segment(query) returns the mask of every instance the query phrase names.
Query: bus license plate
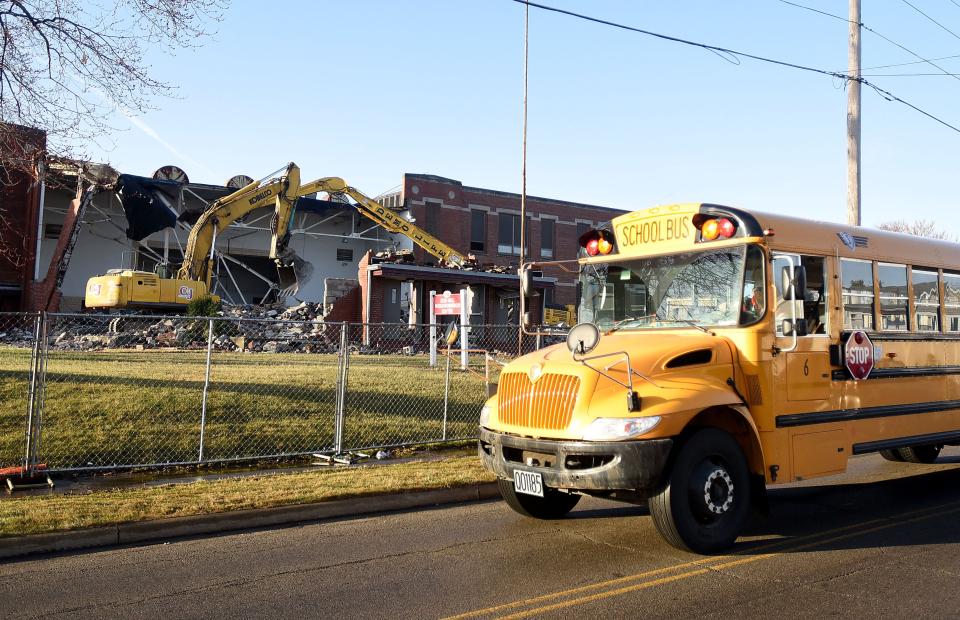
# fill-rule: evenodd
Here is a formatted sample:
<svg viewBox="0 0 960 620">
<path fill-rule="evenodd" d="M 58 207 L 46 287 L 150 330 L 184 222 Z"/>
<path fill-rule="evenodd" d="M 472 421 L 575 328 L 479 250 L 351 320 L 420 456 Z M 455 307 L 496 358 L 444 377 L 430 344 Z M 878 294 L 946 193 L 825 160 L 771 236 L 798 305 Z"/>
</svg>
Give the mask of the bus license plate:
<svg viewBox="0 0 960 620">
<path fill-rule="evenodd" d="M 514 482 L 515 492 L 540 497 L 544 497 L 542 478 L 540 473 L 516 470 L 514 472 Z"/>
</svg>

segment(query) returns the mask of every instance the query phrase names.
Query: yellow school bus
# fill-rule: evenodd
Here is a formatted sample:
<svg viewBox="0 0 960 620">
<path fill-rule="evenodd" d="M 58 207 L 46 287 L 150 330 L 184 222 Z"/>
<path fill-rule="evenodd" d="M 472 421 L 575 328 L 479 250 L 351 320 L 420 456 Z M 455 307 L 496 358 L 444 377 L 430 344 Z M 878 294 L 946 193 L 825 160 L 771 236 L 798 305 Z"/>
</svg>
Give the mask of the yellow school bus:
<svg viewBox="0 0 960 620">
<path fill-rule="evenodd" d="M 627 213 L 580 237 L 581 258 L 566 267 L 579 270 L 579 321 L 566 342 L 513 360 L 502 371 L 497 392 L 481 410 L 479 453 L 484 465 L 497 475 L 504 501 L 524 516 L 556 519 L 571 510 L 583 494 L 647 504 L 657 530 L 674 546 L 706 554 L 733 544 L 751 509 L 764 506 L 766 486 L 841 473 L 852 455 L 878 452 L 890 460 L 933 463 L 943 445 L 960 443 L 960 245 L 894 233 L 799 219 L 708 204 L 680 204 Z"/>
</svg>

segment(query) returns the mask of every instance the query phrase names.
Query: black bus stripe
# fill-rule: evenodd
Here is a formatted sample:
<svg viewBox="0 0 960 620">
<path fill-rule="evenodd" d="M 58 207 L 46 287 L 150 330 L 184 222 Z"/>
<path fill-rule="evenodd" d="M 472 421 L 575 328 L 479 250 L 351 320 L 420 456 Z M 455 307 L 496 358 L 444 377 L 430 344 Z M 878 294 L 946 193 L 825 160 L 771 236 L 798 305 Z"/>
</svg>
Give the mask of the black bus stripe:
<svg viewBox="0 0 960 620">
<path fill-rule="evenodd" d="M 798 414 L 781 415 L 776 417 L 776 426 L 779 428 L 828 423 L 842 421 L 853 421 L 864 419 L 911 415 L 960 409 L 960 400 L 951 400 L 870 407 Z"/>
<path fill-rule="evenodd" d="M 859 443 L 853 445 L 852 451 L 854 455 L 862 454 L 884 450 L 906 447 L 925 445 L 936 445 L 960 441 L 960 431 L 946 431 L 942 432 L 920 435 Z"/>
<path fill-rule="evenodd" d="M 960 366 L 929 366 L 927 367 L 878 368 L 874 368 L 869 376 L 863 380 L 909 377 L 938 376 L 960 374 Z M 853 379 L 845 369 L 832 371 L 832 380 L 837 381 L 852 381 Z"/>
</svg>

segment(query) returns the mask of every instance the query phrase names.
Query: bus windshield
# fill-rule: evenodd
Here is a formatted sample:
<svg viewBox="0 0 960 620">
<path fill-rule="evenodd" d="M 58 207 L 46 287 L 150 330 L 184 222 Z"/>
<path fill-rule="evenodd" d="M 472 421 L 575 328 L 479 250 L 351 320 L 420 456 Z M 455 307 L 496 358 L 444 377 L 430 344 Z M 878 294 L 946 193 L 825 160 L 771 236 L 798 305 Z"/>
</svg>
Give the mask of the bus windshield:
<svg viewBox="0 0 960 620">
<path fill-rule="evenodd" d="M 762 290 L 762 285 L 755 287 L 753 281 L 743 284 L 746 246 L 710 251 L 701 251 L 608 263 L 583 265 L 580 274 L 581 294 L 579 312 L 580 320 L 594 322 L 601 330 L 662 328 L 689 325 L 700 327 L 736 325 L 743 320 L 744 301 Z"/>
</svg>

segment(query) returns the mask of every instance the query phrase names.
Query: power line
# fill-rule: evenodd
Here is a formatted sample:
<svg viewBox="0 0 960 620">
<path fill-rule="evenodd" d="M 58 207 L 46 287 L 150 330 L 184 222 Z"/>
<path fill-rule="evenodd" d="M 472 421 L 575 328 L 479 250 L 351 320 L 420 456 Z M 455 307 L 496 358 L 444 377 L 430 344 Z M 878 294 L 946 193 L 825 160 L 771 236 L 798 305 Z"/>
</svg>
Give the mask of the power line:
<svg viewBox="0 0 960 620">
<path fill-rule="evenodd" d="M 886 36 L 860 21 L 859 26 L 891 44 L 919 59 L 919 62 L 925 63 L 930 65 L 941 71 L 945 75 L 953 77 L 960 81 L 960 76 L 955 75 L 932 61 L 940 59 L 928 59 Z M 786 0 L 778 0 L 779 2 L 802 9 L 830 17 L 848 23 L 853 23 L 847 18 L 794 2 Z M 875 67 L 872 69 L 881 68 L 888 68 L 886 67 Z"/>
<path fill-rule="evenodd" d="M 700 48 L 705 50 L 729 55 L 733 57 L 741 57 L 779 66 L 825 75 L 847 81 L 855 80 L 872 89 L 885 99 L 898 102 L 960 134 L 959 128 L 908 102 L 888 91 L 862 78 L 855 78 L 845 73 L 831 71 L 766 57 L 718 46 L 711 45 L 642 29 L 534 2 L 527 0 L 511 0 L 517 3 L 547 11 L 565 15 L 579 19 L 664 40 Z"/>
<path fill-rule="evenodd" d="M 951 77 L 960 76 L 960 74 L 950 73 L 946 74 L 940 73 L 903 73 L 873 74 L 866 74 L 862 73 L 861 77 L 919 77 L 923 76 L 940 77 Z"/>
<path fill-rule="evenodd" d="M 912 8 L 917 12 L 933 23 L 959 40 L 960 40 L 960 36 L 939 22 L 928 15 L 920 9 L 913 4 L 907 0 L 901 0 L 906 4 Z"/>
<path fill-rule="evenodd" d="M 953 55 L 924 60 L 913 61 L 902 63 L 873 66 L 862 69 L 864 71 L 890 68 L 920 64 L 926 64 L 932 61 L 936 61 L 960 58 L 960 54 Z"/>
<path fill-rule="evenodd" d="M 844 22 L 851 23 L 848 18 L 824 11 L 811 7 L 786 0 L 778 0 L 785 4 L 816 13 L 836 19 Z"/>
</svg>

